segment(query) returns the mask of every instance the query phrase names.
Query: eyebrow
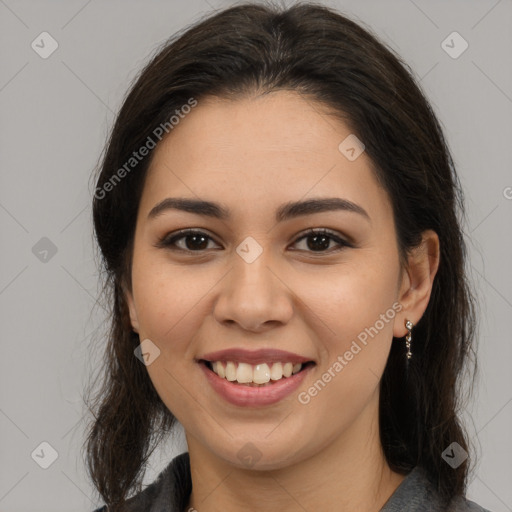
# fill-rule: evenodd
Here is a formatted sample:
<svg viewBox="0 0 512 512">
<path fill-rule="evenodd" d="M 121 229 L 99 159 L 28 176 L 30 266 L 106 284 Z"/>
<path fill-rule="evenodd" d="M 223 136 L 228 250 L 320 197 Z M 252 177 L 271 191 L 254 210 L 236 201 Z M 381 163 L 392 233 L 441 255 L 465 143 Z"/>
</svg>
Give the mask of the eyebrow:
<svg viewBox="0 0 512 512">
<path fill-rule="evenodd" d="M 306 215 L 324 212 L 341 210 L 356 213 L 364 217 L 371 222 L 370 216 L 362 207 L 355 203 L 346 199 L 338 198 L 318 198 L 301 201 L 289 202 L 282 205 L 277 209 L 275 218 L 277 222 L 280 222 L 301 216 Z M 201 200 L 190 198 L 166 198 L 153 207 L 148 215 L 148 219 L 153 219 L 160 215 L 167 210 L 175 210 L 182 211 L 223 220 L 227 220 L 231 215 L 230 210 L 220 204 L 211 201 Z"/>
</svg>

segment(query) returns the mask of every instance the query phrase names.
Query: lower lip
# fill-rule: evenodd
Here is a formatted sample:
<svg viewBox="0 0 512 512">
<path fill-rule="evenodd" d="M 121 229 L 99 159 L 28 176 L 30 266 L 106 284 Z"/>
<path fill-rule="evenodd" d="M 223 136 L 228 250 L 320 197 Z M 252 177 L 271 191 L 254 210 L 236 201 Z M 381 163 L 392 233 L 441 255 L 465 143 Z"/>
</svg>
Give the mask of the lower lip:
<svg viewBox="0 0 512 512">
<path fill-rule="evenodd" d="M 309 371 L 314 365 L 308 366 L 303 370 L 289 377 L 284 377 L 278 381 L 266 386 L 254 387 L 234 383 L 220 377 L 201 362 L 199 364 L 205 374 L 207 379 L 215 391 L 230 403 L 239 406 L 247 406 L 251 407 L 260 406 L 267 406 L 278 402 L 293 393 L 303 381 Z"/>
</svg>

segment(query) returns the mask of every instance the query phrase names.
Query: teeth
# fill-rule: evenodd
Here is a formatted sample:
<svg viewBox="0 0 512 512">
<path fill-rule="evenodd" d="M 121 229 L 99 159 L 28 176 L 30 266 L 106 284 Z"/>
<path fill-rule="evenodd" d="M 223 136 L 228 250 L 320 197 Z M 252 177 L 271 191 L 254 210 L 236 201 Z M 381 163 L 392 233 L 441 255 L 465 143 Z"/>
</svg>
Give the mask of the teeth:
<svg viewBox="0 0 512 512">
<path fill-rule="evenodd" d="M 253 382 L 257 384 L 262 384 L 266 383 L 270 381 L 270 370 L 267 364 L 263 363 L 264 364 L 259 364 L 254 367 L 253 374 Z"/>
<path fill-rule="evenodd" d="M 251 366 L 251 365 L 244 363 L 239 363 L 238 366 L 236 373 L 236 380 L 240 383 L 248 383 L 253 382 L 253 370 Z"/>
<path fill-rule="evenodd" d="M 265 385 L 271 381 L 277 381 L 297 373 L 301 370 L 303 365 L 300 363 L 294 364 L 290 362 L 283 363 L 279 362 L 273 363 L 263 363 L 255 365 L 240 362 L 238 364 L 232 361 L 225 362 L 217 361 L 211 363 L 213 371 L 220 377 L 232 382 L 236 381 L 241 384 Z"/>
<path fill-rule="evenodd" d="M 282 363 L 278 362 L 273 364 L 271 369 L 270 376 L 271 380 L 279 380 L 282 378 L 283 374 L 283 367 Z"/>
<path fill-rule="evenodd" d="M 225 378 L 229 381 L 235 381 L 236 379 L 236 374 L 237 372 L 236 367 L 234 362 L 227 362 L 225 372 Z M 223 363 L 218 363 L 221 364 Z"/>
<path fill-rule="evenodd" d="M 221 362 L 217 362 L 219 361 L 212 363 L 212 365 L 214 372 L 218 374 L 221 378 L 225 378 L 226 376 L 225 369 Z"/>
</svg>

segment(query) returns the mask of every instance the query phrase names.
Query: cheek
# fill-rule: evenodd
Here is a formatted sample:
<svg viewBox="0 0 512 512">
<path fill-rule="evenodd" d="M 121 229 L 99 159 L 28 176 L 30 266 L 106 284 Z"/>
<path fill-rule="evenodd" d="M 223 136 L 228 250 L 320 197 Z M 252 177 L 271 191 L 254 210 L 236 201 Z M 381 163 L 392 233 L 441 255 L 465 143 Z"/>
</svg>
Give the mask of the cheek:
<svg viewBox="0 0 512 512">
<path fill-rule="evenodd" d="M 297 282 L 294 290 L 306 306 L 304 315 L 310 309 L 309 319 L 319 319 L 318 325 L 322 325 L 326 334 L 324 338 L 331 347 L 341 350 L 361 333 L 363 339 L 365 332 L 376 324 L 377 329 L 385 337 L 391 336 L 393 323 L 397 308 L 398 288 L 397 284 L 399 272 L 398 264 L 390 257 L 387 262 L 374 258 L 362 258 L 349 264 L 334 267 L 329 274 L 310 276 L 303 274 Z M 383 321 L 381 315 L 385 316 Z"/>
<path fill-rule="evenodd" d="M 331 424 L 333 436 L 341 423 L 348 423 L 358 416 L 377 390 L 379 382 L 385 367 L 393 337 L 393 323 L 400 306 L 396 301 L 396 280 L 398 276 L 389 271 L 385 272 L 350 272 L 339 274 L 337 279 L 330 279 L 328 285 L 322 286 L 322 293 L 312 294 L 310 287 L 308 304 L 312 305 L 313 313 L 310 318 L 317 317 L 322 320 L 316 324 L 322 326 L 323 336 L 318 337 L 324 351 L 320 367 L 314 379 L 299 391 L 301 404 L 307 404 L 306 409 L 315 417 L 322 418 L 323 424 Z M 320 334 L 317 328 L 316 335 Z"/>
<path fill-rule="evenodd" d="M 398 263 L 391 257 L 368 258 L 336 272 L 320 286 L 315 288 L 304 283 L 305 302 L 312 307 L 314 314 L 309 318 L 318 317 L 321 321 L 323 335 L 318 338 L 324 352 L 321 367 L 312 388 L 300 390 L 305 392 L 304 401 L 311 399 L 312 405 L 319 415 L 336 416 L 340 410 L 344 411 L 344 418 L 351 418 L 358 414 L 376 390 L 386 364 L 393 338 L 393 326 L 397 312 L 402 308 L 397 300 Z"/>
<path fill-rule="evenodd" d="M 201 272 L 198 267 L 185 269 L 174 266 L 166 262 L 150 262 L 149 258 L 145 260 L 133 258 L 133 288 L 138 306 L 137 310 L 140 326 L 140 339 L 150 339 L 159 349 L 159 355 L 147 368 L 149 376 L 158 394 L 169 410 L 181 421 L 185 421 L 187 412 L 190 408 L 191 396 L 195 394 L 189 382 L 201 378 L 199 367 L 193 361 L 194 336 L 200 331 L 206 312 L 208 290 L 214 286 L 216 281 L 208 272 Z"/>
<path fill-rule="evenodd" d="M 215 283 L 213 277 L 207 272 L 199 270 L 198 266 L 191 268 L 185 268 L 155 259 L 134 257 L 133 268 L 133 289 L 137 304 L 137 312 L 142 335 L 160 345 L 164 346 L 172 339 L 174 349 L 179 349 L 184 327 L 188 330 L 198 317 L 197 311 L 201 308 L 202 300 Z"/>
</svg>

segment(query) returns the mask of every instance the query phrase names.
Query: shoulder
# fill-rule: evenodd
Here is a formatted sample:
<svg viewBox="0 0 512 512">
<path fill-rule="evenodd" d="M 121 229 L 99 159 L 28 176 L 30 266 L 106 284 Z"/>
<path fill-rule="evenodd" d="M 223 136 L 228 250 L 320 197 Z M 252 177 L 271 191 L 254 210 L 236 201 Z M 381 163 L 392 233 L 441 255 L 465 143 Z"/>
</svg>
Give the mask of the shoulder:
<svg viewBox="0 0 512 512">
<path fill-rule="evenodd" d="M 448 507 L 430 481 L 425 472 L 421 467 L 417 466 L 408 474 L 388 500 L 380 512 L 402 512 L 406 510 L 410 512 L 491 512 L 462 496 L 458 496 L 452 499 Z"/>
<path fill-rule="evenodd" d="M 183 510 L 188 501 L 191 489 L 190 465 L 188 452 L 184 452 L 174 458 L 152 483 L 140 492 L 126 501 L 125 508 L 126 512 L 154 512 L 164 510 L 171 512 L 177 512 Z M 108 512 L 107 506 L 105 505 L 93 511 L 95 512 Z"/>
<path fill-rule="evenodd" d="M 458 497 L 453 500 L 448 509 L 448 512 L 492 512 L 482 507 L 476 503 L 467 499 L 463 497 Z"/>
</svg>

